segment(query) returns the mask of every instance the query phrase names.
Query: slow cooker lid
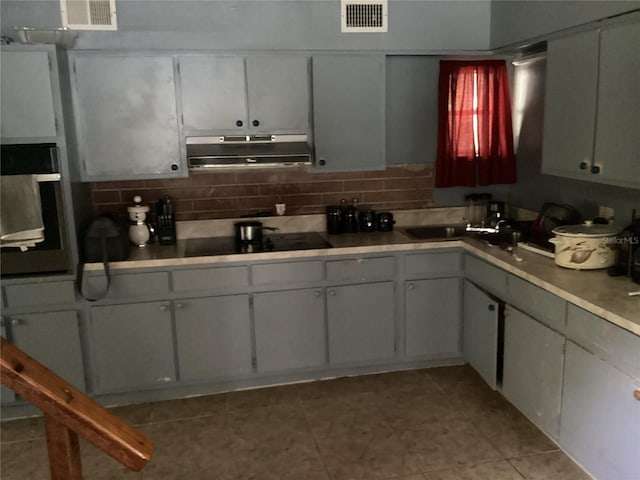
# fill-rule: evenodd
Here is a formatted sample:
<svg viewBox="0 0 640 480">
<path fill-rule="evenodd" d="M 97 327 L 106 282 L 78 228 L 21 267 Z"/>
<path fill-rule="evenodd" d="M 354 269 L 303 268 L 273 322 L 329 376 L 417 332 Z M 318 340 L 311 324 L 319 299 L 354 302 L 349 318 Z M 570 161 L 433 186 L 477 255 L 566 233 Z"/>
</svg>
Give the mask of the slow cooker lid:
<svg viewBox="0 0 640 480">
<path fill-rule="evenodd" d="M 582 224 L 574 225 L 566 225 L 558 227 L 552 230 L 552 233 L 558 235 L 562 235 L 574 237 L 603 237 L 616 235 L 621 232 L 621 228 L 608 224 L 595 224 L 590 221 L 587 221 Z"/>
</svg>

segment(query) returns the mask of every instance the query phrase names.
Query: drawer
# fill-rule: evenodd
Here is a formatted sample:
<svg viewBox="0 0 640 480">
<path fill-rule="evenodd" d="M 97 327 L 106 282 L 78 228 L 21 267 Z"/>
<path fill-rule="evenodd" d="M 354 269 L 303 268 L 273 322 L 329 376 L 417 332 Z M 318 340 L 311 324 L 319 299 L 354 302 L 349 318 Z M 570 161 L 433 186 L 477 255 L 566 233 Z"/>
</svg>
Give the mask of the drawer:
<svg viewBox="0 0 640 480">
<path fill-rule="evenodd" d="M 404 258 L 406 275 L 412 277 L 439 277 L 457 275 L 462 272 L 462 255 L 457 252 L 448 252 L 446 253 L 437 253 L 407 254 Z"/>
<path fill-rule="evenodd" d="M 74 284 L 71 280 L 64 282 L 46 282 L 4 286 L 4 290 L 6 305 L 9 308 L 32 307 L 50 305 L 72 305 L 75 301 L 75 293 Z"/>
<path fill-rule="evenodd" d="M 465 272 L 465 277 L 499 298 L 503 300 L 507 298 L 507 273 L 504 271 L 472 256 L 467 254 L 465 257 L 465 262 L 464 266 Z"/>
<path fill-rule="evenodd" d="M 567 312 L 567 337 L 607 362 L 639 380 L 640 378 L 640 337 L 617 326 L 598 316 L 584 310 L 570 303 Z"/>
<path fill-rule="evenodd" d="M 169 274 L 166 272 L 152 272 L 146 273 L 111 275 L 111 284 L 108 292 L 105 298 L 123 298 L 162 294 L 167 294 L 169 291 Z M 105 275 L 91 275 L 85 277 L 87 288 L 89 294 L 100 292 L 104 290 Z"/>
<path fill-rule="evenodd" d="M 507 289 L 509 302 L 520 310 L 526 313 L 542 323 L 560 332 L 564 332 L 566 323 L 566 301 L 555 295 L 548 292 L 543 289 L 512 275 L 509 275 Z"/>
<path fill-rule="evenodd" d="M 173 284 L 173 291 L 180 292 L 210 290 L 226 290 L 243 289 L 249 286 L 248 275 L 248 267 L 244 266 L 235 266 L 233 267 L 226 267 L 195 269 L 174 271 L 172 274 Z"/>
<path fill-rule="evenodd" d="M 305 261 L 303 262 L 293 262 L 273 264 L 264 264 L 252 266 L 252 281 L 254 285 L 266 285 L 271 284 L 275 285 L 284 284 L 314 282 L 321 282 L 323 279 L 322 261 Z"/>
<path fill-rule="evenodd" d="M 326 265 L 327 267 L 327 281 L 344 281 L 348 280 L 361 281 L 392 277 L 395 273 L 395 259 L 392 257 L 375 257 L 373 258 L 361 258 L 345 260 L 328 261 Z"/>
</svg>

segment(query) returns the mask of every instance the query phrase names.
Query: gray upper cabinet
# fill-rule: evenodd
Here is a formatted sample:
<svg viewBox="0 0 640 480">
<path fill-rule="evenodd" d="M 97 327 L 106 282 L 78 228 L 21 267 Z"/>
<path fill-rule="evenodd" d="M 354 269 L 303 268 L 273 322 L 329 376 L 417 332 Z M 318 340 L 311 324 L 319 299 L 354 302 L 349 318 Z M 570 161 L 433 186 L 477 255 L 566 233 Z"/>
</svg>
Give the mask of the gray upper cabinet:
<svg viewBox="0 0 640 480">
<path fill-rule="evenodd" d="M 464 284 L 463 313 L 463 349 L 465 358 L 487 383 L 492 389 L 496 389 L 497 378 L 498 334 L 499 304 L 483 291 L 470 282 L 465 280 Z"/>
<path fill-rule="evenodd" d="M 324 293 L 322 288 L 259 293 L 254 294 L 256 353 L 258 372 L 272 372 L 303 368 L 316 367 L 326 364 L 326 328 L 324 310 Z"/>
<path fill-rule="evenodd" d="M 505 397 L 510 401 L 545 432 L 553 437 L 558 439 L 560 413 L 565 340 L 562 336 L 514 308 L 509 308 L 505 318 L 504 347 L 504 366 L 502 391 Z"/>
<path fill-rule="evenodd" d="M 327 289 L 327 309 L 329 340 L 329 358 L 331 364 L 362 363 L 393 358 L 395 351 L 394 320 L 394 288 L 392 282 L 379 283 L 332 287 Z"/>
<path fill-rule="evenodd" d="M 238 376 L 251 373 L 251 341 L 249 299 L 248 295 L 234 295 L 230 296 L 178 300 L 174 302 L 176 330 L 176 338 L 180 381 L 189 381 Z"/>
<path fill-rule="evenodd" d="M 234 56 L 194 55 L 179 57 L 180 92 L 184 130 L 189 134 L 215 134 L 308 133 L 310 110 L 309 75 L 309 59 L 302 56 L 252 56 L 248 57 Z"/>
<path fill-rule="evenodd" d="M 85 55 L 78 54 L 73 59 L 73 76 L 74 102 L 83 180 L 88 181 L 181 176 L 186 174 L 179 140 L 173 58 L 169 56 L 145 56 Z"/>
<path fill-rule="evenodd" d="M 314 136 L 316 155 L 316 168 L 322 171 L 374 170 L 385 168 L 385 60 L 383 55 L 373 54 L 369 55 L 317 55 L 313 57 L 313 102 Z"/>
<path fill-rule="evenodd" d="M 640 41 L 640 23 L 611 25 L 601 30 L 594 30 L 551 41 L 548 45 L 542 172 L 572 178 L 627 187 L 640 187 L 640 134 L 638 129 L 637 116 L 640 109 L 640 60 L 637 54 L 637 46 Z"/>
<path fill-rule="evenodd" d="M 48 51 L 9 51 L 3 48 L 0 56 L 1 72 L 0 101 L 0 115 L 2 119 L 0 126 L 0 132 L 3 143 L 55 142 L 57 136 L 53 94 L 51 79 L 51 62 Z"/>
<path fill-rule="evenodd" d="M 405 348 L 407 356 L 424 356 L 457 357 L 461 355 L 460 288 L 461 279 L 455 278 L 410 281 L 405 283 Z M 452 301 L 443 301 L 446 297 Z"/>
<path fill-rule="evenodd" d="M 603 29 L 601 34 L 600 55 L 600 69 L 597 111 L 595 153 L 596 164 L 600 164 L 601 171 L 592 177 L 601 178 L 602 182 L 625 186 L 640 187 L 640 55 L 638 51 L 640 44 L 640 22 Z"/>
</svg>

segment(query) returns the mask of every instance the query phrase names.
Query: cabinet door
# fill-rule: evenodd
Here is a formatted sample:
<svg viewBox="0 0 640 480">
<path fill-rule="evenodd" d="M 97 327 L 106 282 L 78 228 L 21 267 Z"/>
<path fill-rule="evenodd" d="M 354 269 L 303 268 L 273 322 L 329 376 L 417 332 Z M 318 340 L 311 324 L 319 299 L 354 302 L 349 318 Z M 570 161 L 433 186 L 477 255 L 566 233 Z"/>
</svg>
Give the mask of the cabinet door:
<svg viewBox="0 0 640 480">
<path fill-rule="evenodd" d="M 77 56 L 74 61 L 75 93 L 77 124 L 79 131 L 80 151 L 85 180 L 96 180 L 146 178 L 175 176 L 182 171 L 178 131 L 173 61 L 171 57 L 141 56 L 132 57 L 118 56 Z"/>
<path fill-rule="evenodd" d="M 382 283 L 332 287 L 328 289 L 327 307 L 329 340 L 329 358 L 331 364 L 358 363 L 392 358 L 395 353 L 394 322 L 394 290 L 392 281 Z"/>
<path fill-rule="evenodd" d="M 598 52 L 599 32 L 595 30 L 548 42 L 543 139 L 542 172 L 544 173 L 588 180 L 591 175 L 590 170 L 593 159 L 593 148 L 596 113 L 596 100 L 598 81 Z"/>
<path fill-rule="evenodd" d="M 252 368 L 251 339 L 249 301 L 248 295 L 229 296 L 180 300 L 175 302 L 176 334 L 180 380 L 194 380 L 235 376 L 250 373 Z"/>
<path fill-rule="evenodd" d="M 66 380 L 80 390 L 85 390 L 85 382 L 77 312 L 73 311 L 54 312 L 30 314 L 12 315 L 9 320 L 11 341 L 17 346 L 53 372 Z"/>
<path fill-rule="evenodd" d="M 424 280 L 407 282 L 405 286 L 405 321 L 406 355 L 411 356 L 459 356 L 461 352 L 460 295 L 460 280 L 456 278 Z"/>
<path fill-rule="evenodd" d="M 309 126 L 310 105 L 309 82 L 309 60 L 305 57 L 268 56 L 247 57 L 246 61 L 248 89 L 249 115 L 250 128 L 257 133 L 307 133 Z"/>
<path fill-rule="evenodd" d="M 640 110 L 640 56 L 637 49 L 640 44 L 640 23 L 609 27 L 602 30 L 601 37 L 600 68 L 595 149 L 595 164 L 601 167 L 599 174 L 593 174 L 594 180 L 623 186 L 640 187 L 640 129 L 638 117 Z"/>
<path fill-rule="evenodd" d="M 640 390 L 640 383 L 570 341 L 567 342 L 560 432 L 560 444 L 567 452 L 587 469 L 597 479 L 632 479 L 639 478 L 640 472 L 640 411 L 640 402 L 634 398 L 634 391 Z"/>
<path fill-rule="evenodd" d="M 55 142 L 57 133 L 56 128 L 49 57 L 47 52 L 25 52 L 7 51 L 3 49 L 0 59 L 1 68 L 0 105 L 0 117 L 2 121 L 0 125 L 0 132 L 4 144 L 6 139 L 20 140 L 22 144 L 30 138 L 36 141 L 46 141 Z"/>
<path fill-rule="evenodd" d="M 560 414 L 563 366 L 564 337 L 526 315 L 509 306 L 505 319 L 503 380 L 502 391 L 505 397 L 545 432 L 555 438 L 558 438 L 559 418 Z"/>
<path fill-rule="evenodd" d="M 313 57 L 313 96 L 314 130 L 316 157 L 316 167 L 324 171 L 373 170 L 385 168 L 385 58 L 381 55 L 319 55 Z"/>
<path fill-rule="evenodd" d="M 15 393 L 8 388 L 4 386 L 0 386 L 0 403 L 4 404 L 9 403 L 15 401 Z M 4 316 L 0 322 L 0 334 L 3 338 L 8 340 Z"/>
<path fill-rule="evenodd" d="M 151 302 L 147 303 L 101 306 L 91 308 L 91 329 L 97 388 L 102 392 L 116 390 L 132 390 L 174 382 L 176 377 L 174 355 L 171 311 L 169 302 Z"/>
<path fill-rule="evenodd" d="M 481 376 L 493 390 L 497 387 L 498 328 L 499 310 L 500 305 L 484 292 L 470 282 L 465 280 L 464 284 L 463 315 L 463 350 L 465 358 L 469 363 Z"/>
<path fill-rule="evenodd" d="M 259 372 L 269 372 L 319 366 L 326 364 L 326 333 L 324 309 L 324 297 L 322 289 L 308 289 L 254 294 L 254 307 L 257 367 Z"/>
<path fill-rule="evenodd" d="M 179 60 L 180 82 L 180 91 L 182 103 L 184 129 L 189 130 L 201 130 L 216 134 L 229 131 L 241 133 L 246 131 L 248 127 L 247 122 L 248 115 L 245 67 L 244 57 L 224 56 L 209 56 L 195 55 L 193 56 L 181 56 Z"/>
</svg>

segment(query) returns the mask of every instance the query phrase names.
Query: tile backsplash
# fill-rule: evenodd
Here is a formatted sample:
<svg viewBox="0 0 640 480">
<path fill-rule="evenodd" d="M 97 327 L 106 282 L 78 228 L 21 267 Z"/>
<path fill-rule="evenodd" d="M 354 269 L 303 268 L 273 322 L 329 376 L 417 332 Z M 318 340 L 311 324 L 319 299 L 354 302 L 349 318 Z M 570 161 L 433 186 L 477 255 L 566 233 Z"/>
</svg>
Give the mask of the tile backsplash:
<svg viewBox="0 0 640 480">
<path fill-rule="evenodd" d="M 381 171 L 330 173 L 311 172 L 305 167 L 252 170 L 190 172 L 190 176 L 184 179 L 140 180 L 109 182 L 97 182 L 91 184 L 93 206 L 95 213 L 111 211 L 126 214 L 126 207 L 132 203 L 134 195 L 142 195 L 144 204 L 151 204 L 168 194 L 173 202 L 177 220 L 199 220 L 240 217 L 265 212 L 274 213 L 275 203 L 286 203 L 287 215 L 323 213 L 327 205 L 337 205 L 343 197 L 350 203 L 356 197 L 361 208 L 369 208 L 379 211 L 425 208 L 433 206 L 433 166 L 429 164 L 391 166 Z"/>
</svg>

